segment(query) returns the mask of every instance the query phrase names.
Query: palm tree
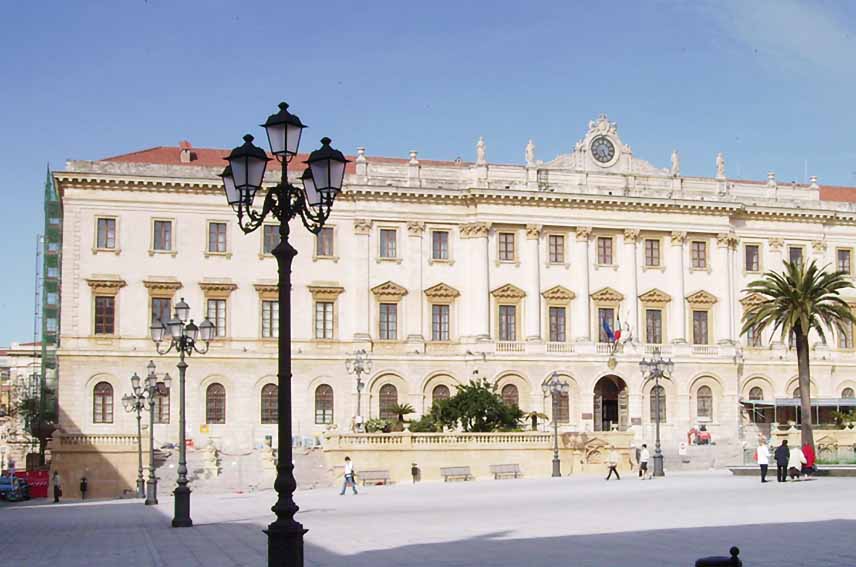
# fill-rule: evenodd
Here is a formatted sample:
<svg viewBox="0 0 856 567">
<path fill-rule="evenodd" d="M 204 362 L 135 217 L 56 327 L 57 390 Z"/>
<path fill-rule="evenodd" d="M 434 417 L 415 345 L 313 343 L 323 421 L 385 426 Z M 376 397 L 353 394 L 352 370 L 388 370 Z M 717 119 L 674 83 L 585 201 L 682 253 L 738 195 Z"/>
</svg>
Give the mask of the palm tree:
<svg viewBox="0 0 856 567">
<path fill-rule="evenodd" d="M 752 282 L 743 290 L 748 296 L 755 295 L 761 299 L 744 312 L 741 334 L 745 335 L 751 332 L 760 333 L 770 326 L 773 332 L 780 331 L 783 343 L 793 336 L 796 345 L 799 379 L 800 404 L 802 417 L 801 444 L 815 446 L 811 424 L 810 379 L 810 370 L 808 334 L 814 330 L 825 344 L 827 329 L 833 328 L 845 335 L 856 320 L 848 304 L 840 295 L 841 290 L 854 287 L 843 272 L 832 272 L 818 268 L 815 261 L 808 264 L 786 261 L 784 272 L 766 272 L 761 279 Z"/>
<path fill-rule="evenodd" d="M 403 423 L 405 416 L 416 412 L 412 405 L 406 403 L 404 404 L 396 404 L 389 409 L 390 413 L 396 414 L 399 423 Z"/>
</svg>

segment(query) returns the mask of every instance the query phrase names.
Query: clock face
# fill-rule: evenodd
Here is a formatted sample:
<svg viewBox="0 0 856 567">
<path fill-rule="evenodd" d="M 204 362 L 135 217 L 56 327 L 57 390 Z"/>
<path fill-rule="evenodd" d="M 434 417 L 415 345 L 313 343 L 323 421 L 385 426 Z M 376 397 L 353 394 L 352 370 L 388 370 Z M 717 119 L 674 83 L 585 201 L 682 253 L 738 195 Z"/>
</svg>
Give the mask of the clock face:
<svg viewBox="0 0 856 567">
<path fill-rule="evenodd" d="M 603 136 L 599 136 L 592 141 L 591 148 L 592 155 L 594 159 L 601 163 L 609 163 L 615 157 L 615 148 L 612 142 L 607 138 Z"/>
</svg>

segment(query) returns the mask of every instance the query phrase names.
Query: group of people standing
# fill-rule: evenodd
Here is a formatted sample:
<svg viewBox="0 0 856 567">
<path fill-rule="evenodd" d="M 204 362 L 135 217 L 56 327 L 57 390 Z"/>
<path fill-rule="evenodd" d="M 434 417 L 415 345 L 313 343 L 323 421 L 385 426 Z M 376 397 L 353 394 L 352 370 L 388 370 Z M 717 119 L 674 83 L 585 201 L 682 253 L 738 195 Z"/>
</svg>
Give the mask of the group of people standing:
<svg viewBox="0 0 856 567">
<path fill-rule="evenodd" d="M 642 444 L 641 447 L 637 447 L 636 452 L 636 460 L 638 471 L 638 476 L 641 480 L 654 478 L 653 477 L 649 468 L 649 463 L 651 456 L 646 444 Z M 608 474 L 606 478 L 607 481 L 615 474 L 617 480 L 621 480 L 617 468 L 620 461 L 620 456 L 615 447 L 611 445 L 607 458 Z"/>
<path fill-rule="evenodd" d="M 802 478 L 809 479 L 816 469 L 814 449 L 810 444 L 806 444 L 802 447 L 788 447 L 788 440 L 783 440 L 780 446 L 774 449 L 773 457 L 776 463 L 778 482 L 786 482 L 789 476 L 791 480 L 798 480 Z M 770 461 L 770 448 L 764 439 L 760 439 L 755 454 L 755 459 L 760 468 L 762 484 L 768 482 L 766 478 Z"/>
</svg>

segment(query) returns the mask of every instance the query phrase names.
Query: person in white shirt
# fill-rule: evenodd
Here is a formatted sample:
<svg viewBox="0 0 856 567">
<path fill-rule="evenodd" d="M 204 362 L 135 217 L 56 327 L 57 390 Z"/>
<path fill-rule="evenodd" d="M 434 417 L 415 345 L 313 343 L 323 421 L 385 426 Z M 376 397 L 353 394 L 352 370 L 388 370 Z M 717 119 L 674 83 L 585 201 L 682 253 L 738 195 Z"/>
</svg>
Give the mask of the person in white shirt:
<svg viewBox="0 0 856 567">
<path fill-rule="evenodd" d="M 344 475 L 344 483 L 340 495 L 344 495 L 347 488 L 349 485 L 352 489 L 355 496 L 357 492 L 355 483 L 353 465 L 349 457 L 345 456 Z"/>
<path fill-rule="evenodd" d="M 647 447 L 647 444 L 643 444 L 642 449 L 640 453 L 639 463 L 641 476 L 642 479 L 651 479 L 652 477 L 649 472 L 648 465 L 650 458 L 650 453 Z"/>
<path fill-rule="evenodd" d="M 760 439 L 755 454 L 756 460 L 760 468 L 761 476 L 761 483 L 767 483 L 766 477 L 769 463 L 769 450 L 764 439 Z"/>
</svg>

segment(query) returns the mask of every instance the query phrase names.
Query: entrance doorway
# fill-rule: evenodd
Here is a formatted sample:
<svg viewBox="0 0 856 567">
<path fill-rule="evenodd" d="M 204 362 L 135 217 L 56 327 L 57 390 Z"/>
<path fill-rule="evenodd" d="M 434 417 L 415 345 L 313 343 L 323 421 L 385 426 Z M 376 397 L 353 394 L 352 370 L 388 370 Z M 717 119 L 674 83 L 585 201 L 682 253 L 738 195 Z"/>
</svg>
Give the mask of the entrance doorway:
<svg viewBox="0 0 856 567">
<path fill-rule="evenodd" d="M 619 431 L 625 431 L 629 425 L 628 396 L 627 386 L 622 379 L 614 375 L 608 375 L 601 378 L 594 387 L 594 431 L 610 431 L 615 425 Z"/>
</svg>

